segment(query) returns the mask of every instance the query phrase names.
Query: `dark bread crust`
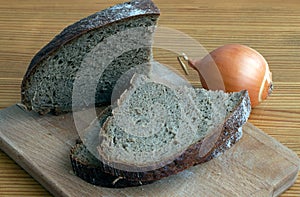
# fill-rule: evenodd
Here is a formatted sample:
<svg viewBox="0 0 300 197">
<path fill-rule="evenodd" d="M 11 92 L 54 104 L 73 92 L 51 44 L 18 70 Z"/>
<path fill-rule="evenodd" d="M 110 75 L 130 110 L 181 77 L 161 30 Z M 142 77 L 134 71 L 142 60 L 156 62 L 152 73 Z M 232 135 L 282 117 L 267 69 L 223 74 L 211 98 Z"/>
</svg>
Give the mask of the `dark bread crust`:
<svg viewBox="0 0 300 197">
<path fill-rule="evenodd" d="M 72 167 L 75 174 L 77 176 L 89 183 L 99 186 L 103 187 L 114 188 L 120 188 L 138 186 L 149 184 L 153 182 L 154 181 L 130 181 L 118 176 L 114 176 L 108 173 L 103 172 L 102 169 L 95 165 L 92 165 L 81 160 L 77 158 L 74 154 L 79 147 L 84 145 L 80 142 L 74 146 L 71 150 L 70 158 Z"/>
<path fill-rule="evenodd" d="M 142 172 L 130 172 L 116 169 L 101 162 L 99 162 L 99 166 L 97 168 L 98 171 L 103 172 L 110 174 L 114 176 L 121 177 L 127 180 L 132 181 L 140 181 L 142 182 L 159 180 L 163 178 L 171 175 L 176 174 L 192 166 L 209 161 L 213 158 L 219 153 L 223 152 L 230 147 L 225 144 L 235 144 L 241 136 L 237 133 L 242 126 L 246 122 L 251 109 L 250 99 L 247 91 L 243 91 L 243 95 L 241 100 L 232 113 L 228 116 L 221 129 L 221 131 L 215 131 L 220 133 L 217 141 L 211 149 L 203 156 L 198 154 L 203 143 L 203 139 L 189 146 L 186 151 L 170 163 L 166 165 L 155 170 L 148 171 Z M 87 172 L 86 173 L 93 177 L 93 175 Z M 74 162 L 71 157 L 72 164 Z M 81 172 L 85 170 L 82 168 Z"/>
<path fill-rule="evenodd" d="M 114 23 L 118 23 L 123 22 L 129 20 L 133 18 L 151 15 L 152 16 L 159 16 L 160 12 L 154 3 L 150 0 L 145 0 L 141 1 L 137 0 L 133 0 L 130 2 L 128 2 L 114 6 L 98 12 L 83 19 L 67 27 L 60 33 L 56 36 L 35 55 L 30 63 L 26 72 L 23 78 L 21 89 L 21 99 L 22 103 L 26 106 L 29 104 L 24 95 L 24 90 L 27 89 L 29 79 L 35 72 L 43 61 L 64 45 L 74 41 L 79 37 L 87 32 L 94 31 L 98 29 Z M 124 10 L 120 9 L 115 10 L 118 5 L 120 7 L 128 5 L 128 9 Z"/>
</svg>

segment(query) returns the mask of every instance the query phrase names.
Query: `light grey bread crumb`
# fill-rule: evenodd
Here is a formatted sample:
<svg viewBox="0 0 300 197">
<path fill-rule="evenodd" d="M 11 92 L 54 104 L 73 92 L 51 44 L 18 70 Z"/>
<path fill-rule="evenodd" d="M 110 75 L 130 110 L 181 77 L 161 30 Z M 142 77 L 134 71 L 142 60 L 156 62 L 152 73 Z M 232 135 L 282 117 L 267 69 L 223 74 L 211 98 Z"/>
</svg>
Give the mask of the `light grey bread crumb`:
<svg viewBox="0 0 300 197">
<path fill-rule="evenodd" d="M 209 91 L 202 89 L 196 89 L 185 86 L 178 86 L 177 88 L 150 79 L 142 75 L 135 75 L 132 81 L 132 86 L 123 93 L 113 109 L 112 114 L 106 121 L 100 132 L 100 144 L 98 148 L 101 160 L 108 165 L 112 165 L 112 167 L 128 171 L 142 171 L 163 166 L 174 159 L 188 148 L 187 147 L 203 138 L 218 127 L 223 125 L 227 117 L 241 100 L 242 93 L 232 93 L 230 94 L 219 91 Z"/>
<path fill-rule="evenodd" d="M 82 20 L 83 21 L 90 22 L 80 29 L 86 28 L 86 31 L 70 42 L 64 41 L 58 50 L 54 51 L 49 57 L 39 63 L 38 69 L 24 80 L 25 84 L 22 89 L 23 101 L 29 110 L 32 109 L 43 114 L 55 110 L 63 112 L 71 111 L 72 107 L 72 98 L 73 84 L 76 78 L 76 74 L 80 69 L 82 63 L 88 54 L 99 44 L 119 32 L 126 31 L 131 29 L 140 28 L 142 37 L 127 39 L 125 36 L 122 41 L 130 45 L 130 41 L 136 43 L 138 39 L 150 43 L 125 52 L 114 59 L 109 65 L 105 65 L 105 69 L 97 84 L 94 97 L 95 104 L 110 103 L 112 90 L 116 82 L 124 72 L 135 66 L 149 62 L 152 56 L 151 45 L 152 36 L 158 15 L 159 11 L 152 11 L 153 8 L 143 8 L 135 9 L 135 5 L 140 4 L 138 0 L 133 1 L 110 8 L 104 11 L 99 12 L 92 16 Z M 89 65 L 88 68 L 92 73 L 97 74 L 97 66 L 103 65 L 95 63 Z M 108 25 L 106 24 L 100 28 L 92 29 L 99 26 L 108 18 L 113 21 Z M 88 106 L 92 104 L 88 102 L 82 101 L 74 104 L 79 105 Z M 75 33 L 73 32 L 62 31 L 62 35 L 69 33 Z M 105 52 L 110 51 L 110 47 L 106 47 Z M 113 48 L 118 45 L 115 42 Z M 141 2 L 142 5 L 148 2 Z M 123 5 L 125 9 L 120 9 Z M 110 55 L 114 55 L 112 51 Z M 76 27 L 73 24 L 72 28 Z"/>
</svg>

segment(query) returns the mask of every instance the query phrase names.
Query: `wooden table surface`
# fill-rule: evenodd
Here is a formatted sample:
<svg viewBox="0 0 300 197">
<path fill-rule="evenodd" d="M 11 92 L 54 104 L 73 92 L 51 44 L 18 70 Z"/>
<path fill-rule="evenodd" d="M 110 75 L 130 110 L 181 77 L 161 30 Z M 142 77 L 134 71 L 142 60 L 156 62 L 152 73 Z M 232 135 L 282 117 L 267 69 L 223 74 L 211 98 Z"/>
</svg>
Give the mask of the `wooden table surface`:
<svg viewBox="0 0 300 197">
<path fill-rule="evenodd" d="M 241 0 L 237 1 L 231 0 L 220 1 L 214 0 L 187 0 L 183 1 L 177 0 L 154 0 L 161 10 L 161 16 L 159 22 L 160 26 L 177 29 L 189 35 L 197 40 L 209 51 L 227 43 L 238 43 L 247 45 L 259 51 L 267 60 L 271 69 L 275 88 L 271 97 L 253 110 L 249 121 L 300 155 L 300 15 L 300 1 L 296 0 Z M 101 0 L 53 0 L 49 1 L 35 0 L 11 0 L 7 1 L 1 0 L 0 7 L 0 109 L 10 106 L 20 101 L 20 85 L 22 78 L 31 59 L 36 52 L 66 26 L 77 20 L 114 4 L 122 2 L 122 0 L 107 1 Z M 52 196 L 45 189 L 4 153 L 0 150 L 0 196 Z M 300 196 L 300 175 L 296 183 L 281 196 Z M 196 73 L 192 73 L 189 78 L 193 84 L 199 85 Z M 168 54 L 161 59 L 169 60 Z"/>
</svg>

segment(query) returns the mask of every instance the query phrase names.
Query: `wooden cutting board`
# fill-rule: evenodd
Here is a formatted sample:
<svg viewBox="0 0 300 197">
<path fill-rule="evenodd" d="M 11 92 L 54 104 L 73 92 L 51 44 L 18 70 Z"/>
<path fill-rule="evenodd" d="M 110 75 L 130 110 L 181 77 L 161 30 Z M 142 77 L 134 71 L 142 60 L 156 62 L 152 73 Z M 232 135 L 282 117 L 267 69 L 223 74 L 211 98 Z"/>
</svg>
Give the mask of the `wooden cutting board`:
<svg viewBox="0 0 300 197">
<path fill-rule="evenodd" d="M 72 114 L 57 116 L 45 115 L 47 116 L 40 116 L 34 113 L 24 111 L 16 105 L 0 111 L 0 148 L 4 151 L 54 195 L 59 196 L 134 196 L 248 196 L 277 196 L 288 188 L 293 184 L 297 177 L 300 162 L 298 156 L 290 150 L 248 122 L 243 128 L 244 134 L 242 139 L 234 146 L 224 154 L 217 158 L 202 165 L 193 167 L 185 171 L 149 185 L 134 188 L 116 189 L 112 189 L 93 186 L 83 181 L 73 174 L 69 160 L 69 149 L 75 142 L 78 137 L 72 118 Z"/>
</svg>

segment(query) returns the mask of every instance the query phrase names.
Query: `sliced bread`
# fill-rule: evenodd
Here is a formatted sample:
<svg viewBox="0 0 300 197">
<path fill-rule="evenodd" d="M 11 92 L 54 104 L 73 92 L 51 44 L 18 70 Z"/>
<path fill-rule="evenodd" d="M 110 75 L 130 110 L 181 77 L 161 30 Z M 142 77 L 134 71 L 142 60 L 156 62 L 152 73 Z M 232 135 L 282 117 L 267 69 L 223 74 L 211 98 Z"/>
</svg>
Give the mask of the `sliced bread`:
<svg viewBox="0 0 300 197">
<path fill-rule="evenodd" d="M 73 24 L 67 27 L 35 55 L 30 64 L 24 77 L 21 88 L 22 104 L 29 110 L 34 110 L 41 114 L 52 112 L 57 113 L 72 111 L 72 104 L 78 106 L 82 105 L 87 106 L 94 104 L 110 103 L 111 93 L 116 82 L 123 73 L 135 66 L 147 63 L 151 57 L 151 39 L 157 19 L 160 13 L 158 9 L 151 0 L 132 0 L 132 1 L 114 6 L 96 13 Z M 92 100 L 83 102 L 74 100 L 72 102 L 73 84 L 78 77 L 82 77 L 86 75 L 82 83 L 77 85 L 77 87 L 82 86 L 79 91 L 90 91 L 81 93 L 89 96 L 94 93 Z M 88 84 L 92 84 L 92 80 L 96 80 L 95 86 L 90 90 Z M 113 50 L 119 48 L 115 46 L 123 46 L 122 50 L 117 52 Z M 79 73 L 83 68 L 87 72 Z M 119 34 L 123 32 L 127 32 L 122 36 Z M 105 45 L 104 49 L 100 47 Z"/>
<path fill-rule="evenodd" d="M 101 161 L 96 168 L 104 172 L 121 178 L 130 181 L 154 181 L 179 172 L 190 167 L 207 161 L 217 156 L 237 142 L 242 136 L 241 126 L 246 122 L 251 110 L 249 97 L 247 91 L 243 91 L 236 93 L 224 93 L 220 91 L 207 91 L 203 89 L 196 89 L 185 86 L 173 86 L 163 81 L 154 81 L 143 75 L 135 75 L 131 82 L 131 87 L 124 92 L 116 104 L 112 106 L 111 112 L 108 110 L 101 120 L 100 140 L 92 145 L 92 147 L 86 147 L 92 152 L 94 157 Z M 92 139 L 97 139 L 97 133 L 93 132 L 92 137 L 88 138 L 87 142 L 91 143 Z"/>
</svg>

